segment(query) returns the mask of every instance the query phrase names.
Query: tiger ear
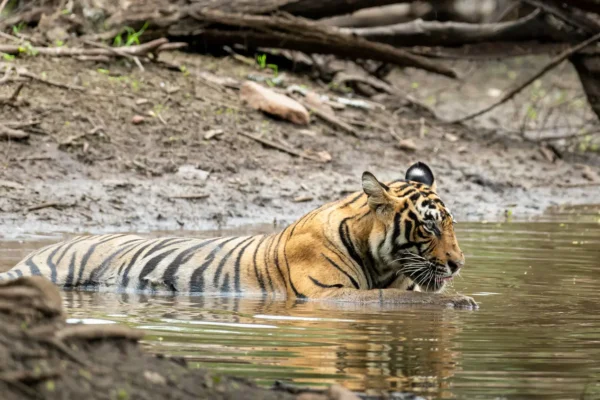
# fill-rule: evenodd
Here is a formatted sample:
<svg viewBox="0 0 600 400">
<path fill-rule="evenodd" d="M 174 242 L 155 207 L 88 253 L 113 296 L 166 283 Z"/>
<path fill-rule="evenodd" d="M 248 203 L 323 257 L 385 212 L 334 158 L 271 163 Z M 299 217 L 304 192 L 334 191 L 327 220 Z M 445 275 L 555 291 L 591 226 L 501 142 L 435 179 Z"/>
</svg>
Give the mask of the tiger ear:
<svg viewBox="0 0 600 400">
<path fill-rule="evenodd" d="M 371 209 L 376 210 L 383 210 L 392 204 L 392 199 L 389 193 L 389 187 L 386 185 L 378 181 L 377 179 L 372 173 L 365 171 L 362 175 L 362 186 L 364 191 L 368 197 L 368 203 Z"/>
<path fill-rule="evenodd" d="M 422 183 L 428 185 L 432 191 L 436 191 L 437 187 L 433 173 L 429 167 L 424 163 L 418 162 L 414 164 L 407 170 L 405 178 L 408 181 L 412 181 Z"/>
</svg>

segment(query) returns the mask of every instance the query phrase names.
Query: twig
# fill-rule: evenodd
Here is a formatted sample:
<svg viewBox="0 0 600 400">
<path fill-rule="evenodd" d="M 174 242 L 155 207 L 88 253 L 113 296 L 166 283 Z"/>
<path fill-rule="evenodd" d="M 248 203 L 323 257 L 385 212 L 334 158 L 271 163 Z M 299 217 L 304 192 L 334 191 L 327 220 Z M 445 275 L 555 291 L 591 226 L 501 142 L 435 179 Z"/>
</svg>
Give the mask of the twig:
<svg viewBox="0 0 600 400">
<path fill-rule="evenodd" d="M 58 82 L 47 80 L 49 79 L 42 78 L 30 72 L 26 71 L 18 71 L 18 74 L 21 76 L 27 77 L 31 79 L 47 85 L 66 89 L 70 90 L 81 91 L 86 91 L 86 88 L 80 86 L 74 85 L 65 84 Z"/>
<path fill-rule="evenodd" d="M 358 132 L 351 126 L 333 115 L 323 111 L 317 108 L 312 106 L 304 101 L 300 100 L 301 104 L 308 109 L 315 115 L 319 118 L 333 126 L 337 127 L 355 137 L 359 138 L 360 136 Z"/>
<path fill-rule="evenodd" d="M 107 50 L 117 55 L 133 60 L 141 71 L 145 72 L 144 68 L 138 57 L 132 55 L 122 51 L 120 49 L 108 46 L 102 43 L 99 43 L 88 40 L 83 40 L 84 43 L 89 45 Z"/>
<path fill-rule="evenodd" d="M 210 194 L 206 193 L 199 193 L 195 194 L 188 194 L 182 195 L 170 196 L 167 198 L 172 199 L 176 199 L 195 200 L 204 199 L 210 197 Z"/>
<path fill-rule="evenodd" d="M 11 104 L 14 106 L 17 99 L 24 85 L 24 83 L 20 83 L 17 87 L 13 92 L 10 97 L 4 99 L 0 99 L 0 104 Z"/>
<path fill-rule="evenodd" d="M 29 133 L 14 129 L 8 127 L 4 125 L 0 125 L 0 139 L 8 139 L 19 140 L 26 139 L 29 137 Z"/>
<path fill-rule="evenodd" d="M 307 155 L 301 153 L 295 150 L 281 145 L 267 139 L 260 138 L 245 132 L 238 131 L 238 135 L 239 134 L 248 138 L 256 141 L 264 145 L 287 153 L 296 157 L 305 158 L 310 160 L 319 162 L 323 162 L 321 159 Z"/>
<path fill-rule="evenodd" d="M 54 208 L 59 209 L 69 207 L 73 207 L 73 204 L 61 203 L 53 202 L 49 202 L 47 203 L 43 203 L 35 206 L 29 207 L 24 211 L 29 212 L 30 212 L 46 208 Z"/>
<path fill-rule="evenodd" d="M 577 45 L 563 52 L 553 59 L 525 81 L 508 92 L 497 101 L 491 105 L 481 110 L 461 118 L 448 122 L 452 124 L 461 123 L 467 121 L 482 115 L 488 112 L 511 99 L 529 85 L 572 55 L 590 44 L 600 39 L 600 32 Z"/>
</svg>

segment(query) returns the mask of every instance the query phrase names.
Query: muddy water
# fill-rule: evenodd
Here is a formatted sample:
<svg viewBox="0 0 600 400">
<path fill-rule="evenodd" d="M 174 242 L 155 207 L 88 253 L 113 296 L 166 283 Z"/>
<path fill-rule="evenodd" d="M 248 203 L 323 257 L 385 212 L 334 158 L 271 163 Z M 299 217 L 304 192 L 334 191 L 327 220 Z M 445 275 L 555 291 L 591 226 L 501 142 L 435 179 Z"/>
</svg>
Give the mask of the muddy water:
<svg viewBox="0 0 600 400">
<path fill-rule="evenodd" d="M 144 343 L 150 350 L 186 357 L 192 366 L 207 367 L 230 374 L 250 377 L 265 385 L 277 380 L 291 380 L 297 384 L 320 385 L 336 381 L 356 390 L 414 391 L 428 398 L 493 399 L 599 399 L 600 395 L 600 227 L 597 211 L 584 214 L 584 222 L 577 223 L 563 214 L 560 218 L 563 222 L 484 224 L 459 224 L 459 236 L 468 261 L 462 277 L 455 282 L 455 289 L 475 297 L 482 307 L 476 312 L 451 310 L 383 309 L 347 305 L 343 307 L 316 303 L 301 304 L 233 298 L 149 298 L 143 296 L 66 292 L 65 302 L 72 321 L 122 323 L 143 329 L 148 333 Z M 0 242 L 0 271 L 42 243 L 57 239 L 30 238 L 24 242 Z"/>
</svg>

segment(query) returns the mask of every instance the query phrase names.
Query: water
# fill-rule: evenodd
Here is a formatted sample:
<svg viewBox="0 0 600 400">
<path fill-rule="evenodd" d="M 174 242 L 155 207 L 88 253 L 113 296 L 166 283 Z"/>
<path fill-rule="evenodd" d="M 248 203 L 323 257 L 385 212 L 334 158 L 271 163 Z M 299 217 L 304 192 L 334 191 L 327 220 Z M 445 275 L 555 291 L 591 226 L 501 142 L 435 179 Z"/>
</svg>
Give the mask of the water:
<svg viewBox="0 0 600 400">
<path fill-rule="evenodd" d="M 276 380 L 290 380 L 297 384 L 316 386 L 337 382 L 358 391 L 414 391 L 428 398 L 491 399 L 600 399 L 600 291 L 596 285 L 600 276 L 600 216 L 595 212 L 588 212 L 581 224 L 562 215 L 563 222 L 521 222 L 498 224 L 458 224 L 458 237 L 467 258 L 467 266 L 455 285 L 457 291 L 475 297 L 481 307 L 479 311 L 402 309 L 391 307 L 381 309 L 367 306 L 285 302 L 235 298 L 163 297 L 72 292 L 65 294 L 65 304 L 72 322 L 122 323 L 146 330 L 145 346 L 154 352 L 162 352 L 185 357 L 193 367 L 206 367 L 228 374 L 249 377 L 266 386 Z M 6 269 L 30 251 L 53 239 L 34 239 L 22 242 L 0 241 L 0 270 Z"/>
</svg>

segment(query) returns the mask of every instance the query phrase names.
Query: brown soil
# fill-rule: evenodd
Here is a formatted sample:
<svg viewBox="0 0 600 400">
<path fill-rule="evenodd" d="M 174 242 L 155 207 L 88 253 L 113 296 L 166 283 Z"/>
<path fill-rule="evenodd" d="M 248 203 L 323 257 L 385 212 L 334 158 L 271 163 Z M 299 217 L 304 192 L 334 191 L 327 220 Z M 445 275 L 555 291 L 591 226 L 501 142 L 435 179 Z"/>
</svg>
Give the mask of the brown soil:
<svg viewBox="0 0 600 400">
<path fill-rule="evenodd" d="M 185 65 L 186 72 L 173 71 L 159 65 L 145 65 L 145 73 L 125 60 L 108 65 L 65 58 L 25 57 L 9 62 L 47 80 L 86 88 L 83 92 L 51 86 L 35 80 L 24 84 L 17 107 L 0 105 L 0 121 L 41 120 L 40 125 L 24 129 L 32 134 L 28 141 L 0 141 L 0 235 L 13 236 L 31 232 L 202 229 L 254 223 L 287 223 L 323 203 L 360 189 L 360 173 L 369 169 L 382 180 L 402 178 L 407 167 L 417 159 L 429 163 L 437 174 L 441 195 L 461 220 L 501 219 L 508 208 L 516 218 L 538 215 L 549 206 L 566 202 L 589 203 L 599 198 L 600 187 L 583 178 L 581 162 L 598 171 L 600 156 L 563 153 L 564 159 L 552 163 L 541 154 L 539 146 L 493 130 L 488 121 L 501 120 L 498 126 L 510 126 L 511 116 L 503 110 L 485 117 L 486 129 L 445 125 L 393 96 L 380 96 L 375 99 L 387 109 L 363 110 L 348 107 L 336 115 L 355 124 L 361 138 L 356 138 L 314 119 L 308 129 L 270 118 L 241 104 L 237 89 L 202 78 L 206 71 L 241 82 L 250 74 L 264 76 L 268 74 L 232 59 L 176 53 L 171 61 Z M 478 108 L 484 102 L 480 96 L 491 77 L 502 83 L 492 64 L 475 69 L 464 67 L 463 72 L 479 78 L 462 83 L 458 93 L 454 82 L 412 70 L 396 71 L 389 77 L 395 86 L 423 100 L 437 91 L 443 103 L 434 105 L 446 115 L 456 117 Z M 319 151 L 331 154 L 328 164 L 300 158 L 264 146 L 238 133 L 251 133 L 316 157 Z M 323 94 L 337 96 L 326 86 L 301 75 L 285 72 L 285 85 L 300 84 Z M 414 153 L 398 148 L 391 132 L 401 138 L 413 138 L 418 148 Z M 15 90 L 16 83 L 0 86 L 0 97 L 8 97 Z M 203 135 L 212 130 L 223 129 L 223 134 L 206 141 Z M 132 124 L 133 116 L 144 115 L 143 123 Z M 578 186 L 561 189 L 556 183 Z M 458 97 L 449 98 L 450 87 Z M 529 74 L 532 68 L 527 66 L 522 74 Z M 193 195 L 197 198 L 176 198 Z"/>
</svg>

